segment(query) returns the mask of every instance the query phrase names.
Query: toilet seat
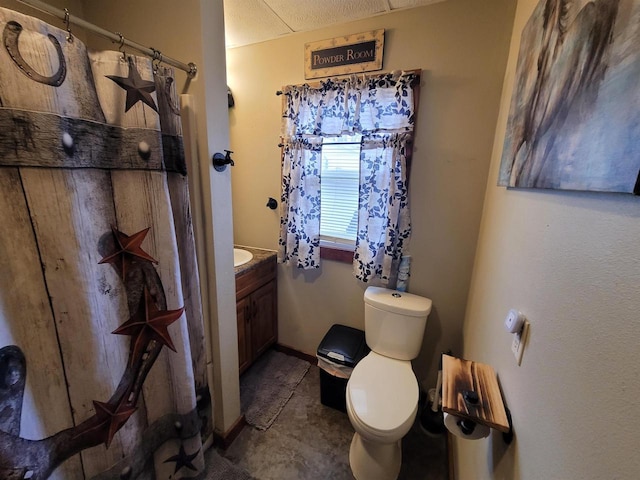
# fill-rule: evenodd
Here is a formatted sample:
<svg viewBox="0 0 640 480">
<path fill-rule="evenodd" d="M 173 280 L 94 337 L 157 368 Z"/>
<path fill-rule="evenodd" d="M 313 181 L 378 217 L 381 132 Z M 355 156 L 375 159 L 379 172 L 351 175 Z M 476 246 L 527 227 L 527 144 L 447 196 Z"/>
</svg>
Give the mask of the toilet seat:
<svg viewBox="0 0 640 480">
<path fill-rule="evenodd" d="M 347 385 L 347 407 L 354 423 L 361 429 L 376 438 L 400 438 L 406 434 L 413 423 L 417 411 L 419 391 L 417 380 L 412 370 L 410 361 L 394 359 L 372 352 L 356 365 Z"/>
</svg>

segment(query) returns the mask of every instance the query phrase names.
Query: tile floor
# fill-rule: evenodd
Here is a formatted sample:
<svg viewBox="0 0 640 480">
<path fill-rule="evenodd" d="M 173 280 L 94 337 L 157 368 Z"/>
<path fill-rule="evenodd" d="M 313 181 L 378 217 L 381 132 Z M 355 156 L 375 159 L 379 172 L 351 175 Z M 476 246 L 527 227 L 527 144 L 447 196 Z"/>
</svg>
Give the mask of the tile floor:
<svg viewBox="0 0 640 480">
<path fill-rule="evenodd" d="M 294 394 L 272 426 L 267 431 L 259 431 L 247 425 L 228 449 L 220 453 L 235 464 L 243 468 L 258 480 L 353 480 L 349 467 L 348 454 L 353 431 L 346 414 L 320 404 L 319 368 L 311 365 L 310 370 L 296 389 Z M 433 438 L 423 433 L 417 422 L 403 441 L 403 464 L 399 480 L 446 480 L 448 476 L 446 436 Z"/>
</svg>

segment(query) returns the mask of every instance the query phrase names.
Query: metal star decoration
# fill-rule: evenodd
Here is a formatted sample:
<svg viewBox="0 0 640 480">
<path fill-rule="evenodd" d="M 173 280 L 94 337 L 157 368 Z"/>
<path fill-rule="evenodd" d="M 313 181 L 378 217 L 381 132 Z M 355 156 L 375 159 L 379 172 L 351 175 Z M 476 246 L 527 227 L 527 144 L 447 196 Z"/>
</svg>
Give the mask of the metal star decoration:
<svg viewBox="0 0 640 480">
<path fill-rule="evenodd" d="M 178 454 L 167 459 L 162 463 L 166 463 L 175 462 L 176 464 L 174 474 L 178 472 L 182 467 L 186 467 L 194 471 L 197 471 L 197 468 L 193 465 L 192 460 L 195 459 L 200 451 L 200 448 L 194 453 L 189 455 L 185 452 L 184 445 L 181 445 Z"/>
<path fill-rule="evenodd" d="M 100 260 L 98 264 L 108 263 L 112 263 L 119 267 L 122 277 L 124 280 L 128 268 L 134 258 L 140 259 L 154 263 L 158 263 L 154 258 L 141 249 L 141 245 L 151 227 L 149 227 L 141 231 L 129 236 L 121 232 L 112 226 L 112 231 L 114 236 L 116 247 L 116 251 Z"/>
<path fill-rule="evenodd" d="M 129 111 L 137 102 L 141 101 L 158 113 L 158 109 L 150 93 L 155 91 L 155 82 L 143 80 L 138 72 L 131 56 L 128 58 L 129 68 L 129 72 L 128 77 L 121 77 L 113 75 L 105 76 L 113 81 L 126 91 L 126 102 L 125 113 Z"/>
<path fill-rule="evenodd" d="M 97 423 L 95 427 L 90 430 L 99 431 L 104 431 L 104 443 L 108 449 L 116 433 L 126 422 L 137 409 L 136 407 L 129 407 L 122 403 L 117 405 L 95 401 L 93 403 L 96 413 Z"/>
<path fill-rule="evenodd" d="M 133 336 L 132 343 L 133 348 L 130 357 L 130 363 L 132 366 L 139 357 L 143 354 L 149 341 L 153 340 L 157 341 L 166 346 L 175 352 L 176 350 L 168 331 L 168 326 L 180 318 L 184 311 L 184 307 L 176 310 L 159 310 L 156 306 L 154 300 L 145 287 L 140 302 L 137 312 L 128 320 L 118 328 L 112 332 L 113 334 L 128 335 Z"/>
</svg>

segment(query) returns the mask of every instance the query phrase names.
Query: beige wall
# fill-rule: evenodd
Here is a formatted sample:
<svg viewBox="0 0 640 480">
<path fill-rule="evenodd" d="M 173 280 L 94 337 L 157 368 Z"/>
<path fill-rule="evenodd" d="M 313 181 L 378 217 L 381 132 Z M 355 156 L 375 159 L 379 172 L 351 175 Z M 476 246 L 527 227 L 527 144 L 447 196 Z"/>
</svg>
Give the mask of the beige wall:
<svg viewBox="0 0 640 480">
<path fill-rule="evenodd" d="M 61 29 L 65 29 L 64 23 L 55 17 L 36 9 L 21 3 L 16 0 L 0 0 L 0 6 L 39 18 Z M 48 0 L 46 3 L 59 9 L 68 8 L 70 15 L 74 15 L 79 17 L 83 17 L 83 0 Z M 86 38 L 83 33 L 76 35 L 84 41 Z"/>
<path fill-rule="evenodd" d="M 16 0 L 0 0 L 0 6 L 21 12 L 22 13 L 40 18 L 44 20 L 49 21 L 53 24 L 62 28 L 63 26 L 61 20 L 57 25 L 55 18 L 50 15 L 22 3 Z M 83 8 L 82 6 L 83 0 L 49 0 L 45 3 L 60 9 L 68 8 L 71 15 L 82 16 Z"/>
<path fill-rule="evenodd" d="M 496 185 L 521 31 L 538 0 L 519 0 L 484 206 L 484 211 L 464 329 L 464 357 L 492 364 L 496 369 L 515 427 L 515 443 L 506 449 L 498 435 L 485 440 L 456 442 L 458 478 L 471 480 L 494 479 L 533 480 L 638 478 L 640 471 L 639 443 L 640 418 L 637 414 L 640 406 L 640 335 L 638 325 L 640 306 L 640 202 L 630 195 L 522 190 L 507 190 Z M 524 351 L 522 365 L 518 368 L 510 350 L 511 337 L 501 325 L 509 308 L 520 308 L 531 321 L 531 335 Z"/>
<path fill-rule="evenodd" d="M 382 28 L 386 29 L 384 70 L 423 68 L 421 100 L 417 121 L 416 145 L 411 175 L 410 196 L 413 223 L 411 292 L 433 298 L 434 308 L 428 321 L 423 350 L 415 365 L 419 378 L 429 377 L 429 383 L 434 383 L 439 352 L 450 347 L 460 353 L 461 332 L 478 230 L 515 2 L 508 0 L 477 1 L 450 0 L 429 6 L 386 15 L 227 51 L 228 81 L 235 97 L 236 107 L 230 110 L 231 146 L 235 153 L 236 165 L 233 169 L 234 234 L 236 243 L 272 249 L 277 249 L 279 214 L 264 207 L 269 196 L 279 199 L 280 175 L 279 139 L 281 99 L 274 94 L 282 85 L 304 83 L 303 50 L 306 42 Z M 306 273 L 286 267 L 279 268 L 279 342 L 314 355 L 322 337 L 333 323 L 343 323 L 363 328 L 363 287 L 352 276 L 350 265 L 324 261 L 320 270 Z"/>
</svg>

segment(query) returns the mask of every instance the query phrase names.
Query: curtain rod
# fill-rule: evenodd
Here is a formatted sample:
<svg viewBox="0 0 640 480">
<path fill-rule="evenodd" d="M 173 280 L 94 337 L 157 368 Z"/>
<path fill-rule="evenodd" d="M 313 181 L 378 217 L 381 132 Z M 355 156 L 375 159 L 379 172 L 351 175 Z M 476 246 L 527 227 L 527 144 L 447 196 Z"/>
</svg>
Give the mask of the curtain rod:
<svg viewBox="0 0 640 480">
<path fill-rule="evenodd" d="M 388 72 L 375 72 L 371 73 L 363 72 L 362 75 L 367 79 L 374 79 L 377 77 L 384 76 L 394 72 L 393 70 Z M 423 69 L 411 69 L 402 71 L 404 73 L 417 75 L 416 76 L 419 81 Z M 314 88 L 321 85 L 326 80 L 320 80 L 314 82 L 310 84 L 301 84 L 304 85 L 308 85 Z M 284 94 L 283 90 L 278 90 L 275 92 L 276 96 L 280 96 Z M 338 80 L 346 78 L 347 74 L 337 76 Z M 332 80 L 337 77 L 332 77 L 327 80 Z M 394 71 L 399 73 L 399 70 Z M 302 86 L 300 85 L 294 85 L 297 86 Z"/>
<path fill-rule="evenodd" d="M 72 17 L 67 10 L 61 10 L 46 3 L 38 0 L 16 0 L 19 2 L 56 17 L 64 21 L 67 25 L 72 24 L 80 27 L 109 39 L 113 42 L 130 47 L 150 57 L 154 60 L 158 60 L 186 72 L 189 78 L 194 78 L 197 72 L 197 68 L 196 64 L 191 62 L 186 64 L 172 58 L 164 56 L 157 50 L 153 48 L 148 48 L 127 39 L 119 33 L 113 33 L 86 21 L 78 17 Z"/>
</svg>

